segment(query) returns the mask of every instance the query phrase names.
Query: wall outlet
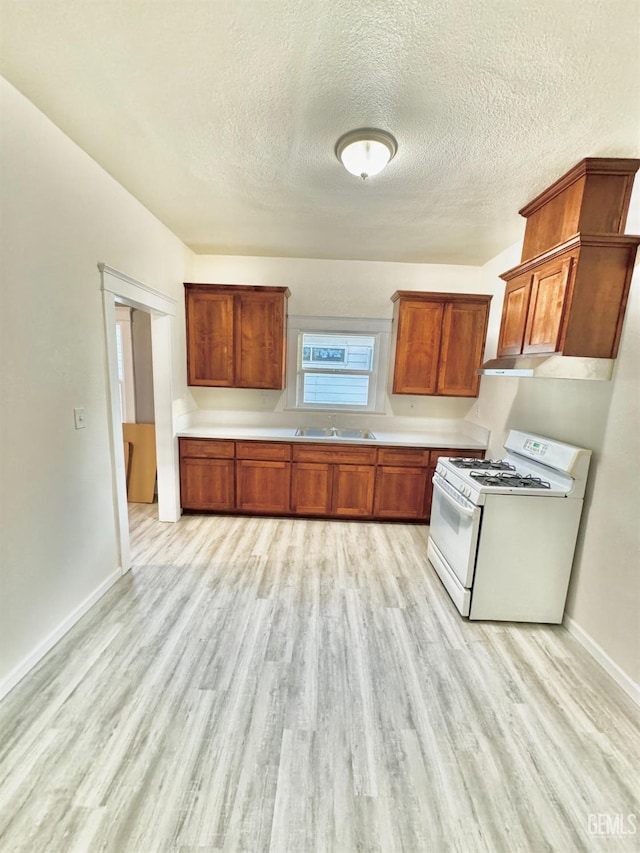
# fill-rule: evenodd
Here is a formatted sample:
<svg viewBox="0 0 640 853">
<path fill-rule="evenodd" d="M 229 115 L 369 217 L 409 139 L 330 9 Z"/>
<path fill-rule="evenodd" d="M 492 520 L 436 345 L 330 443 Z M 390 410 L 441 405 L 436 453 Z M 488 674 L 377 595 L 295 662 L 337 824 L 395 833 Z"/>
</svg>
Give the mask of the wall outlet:
<svg viewBox="0 0 640 853">
<path fill-rule="evenodd" d="M 74 412 L 75 430 L 83 429 L 86 427 L 85 418 L 85 411 L 84 407 L 75 407 Z"/>
</svg>

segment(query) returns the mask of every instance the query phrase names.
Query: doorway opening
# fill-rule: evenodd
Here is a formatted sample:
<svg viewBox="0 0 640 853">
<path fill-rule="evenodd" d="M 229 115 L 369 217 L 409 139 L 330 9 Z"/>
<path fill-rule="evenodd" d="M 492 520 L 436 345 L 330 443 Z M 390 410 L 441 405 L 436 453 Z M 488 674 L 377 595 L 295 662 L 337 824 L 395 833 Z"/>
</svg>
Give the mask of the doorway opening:
<svg viewBox="0 0 640 853">
<path fill-rule="evenodd" d="M 153 414 L 155 423 L 158 517 L 159 521 L 176 522 L 180 516 L 178 476 L 177 442 L 173 425 L 172 376 L 172 342 L 173 320 L 176 314 L 176 301 L 104 264 L 99 264 L 102 286 L 107 358 L 115 523 L 119 541 L 121 572 L 125 573 L 130 567 L 129 521 L 124 442 L 122 424 L 121 388 L 118 361 L 116 325 L 116 307 L 125 306 L 149 313 L 151 322 L 151 356 L 153 399 Z"/>
</svg>

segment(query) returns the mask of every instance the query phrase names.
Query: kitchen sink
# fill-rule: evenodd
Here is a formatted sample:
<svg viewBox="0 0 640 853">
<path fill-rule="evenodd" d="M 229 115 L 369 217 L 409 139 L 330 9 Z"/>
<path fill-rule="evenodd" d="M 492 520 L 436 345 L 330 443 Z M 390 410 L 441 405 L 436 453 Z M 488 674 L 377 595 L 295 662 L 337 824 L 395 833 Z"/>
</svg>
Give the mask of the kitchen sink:
<svg viewBox="0 0 640 853">
<path fill-rule="evenodd" d="M 375 439 L 374 433 L 367 429 L 353 429 L 334 427 L 298 427 L 294 435 L 299 436 L 318 438 L 333 438 L 347 440 L 371 440 Z"/>
</svg>

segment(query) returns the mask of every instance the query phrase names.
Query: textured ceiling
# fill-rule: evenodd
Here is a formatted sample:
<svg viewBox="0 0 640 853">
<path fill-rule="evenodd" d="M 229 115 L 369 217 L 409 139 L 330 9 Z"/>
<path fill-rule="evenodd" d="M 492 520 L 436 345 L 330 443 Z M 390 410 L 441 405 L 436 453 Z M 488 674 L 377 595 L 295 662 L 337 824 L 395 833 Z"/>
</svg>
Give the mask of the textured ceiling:
<svg viewBox="0 0 640 853">
<path fill-rule="evenodd" d="M 639 156 L 640 4 L 637 0 L 331 0 L 129 0 L 19 0 L 0 0 L 0 72 L 195 251 L 210 253 L 475 264 L 485 261 L 521 237 L 522 222 L 516 211 L 579 160 L 588 156 Z M 395 159 L 382 174 L 365 182 L 346 173 L 334 156 L 334 143 L 343 132 L 365 125 L 391 130 L 400 145 Z"/>
</svg>

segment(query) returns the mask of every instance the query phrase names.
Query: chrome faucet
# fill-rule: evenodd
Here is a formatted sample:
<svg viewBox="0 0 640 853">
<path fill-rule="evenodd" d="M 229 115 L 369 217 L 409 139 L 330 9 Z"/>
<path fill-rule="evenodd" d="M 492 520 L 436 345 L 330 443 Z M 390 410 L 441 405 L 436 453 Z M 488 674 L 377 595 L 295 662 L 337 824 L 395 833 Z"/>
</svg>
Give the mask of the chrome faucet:
<svg viewBox="0 0 640 853">
<path fill-rule="evenodd" d="M 329 417 L 329 433 L 333 435 L 337 434 L 336 419 L 336 414 L 332 413 Z"/>
</svg>

